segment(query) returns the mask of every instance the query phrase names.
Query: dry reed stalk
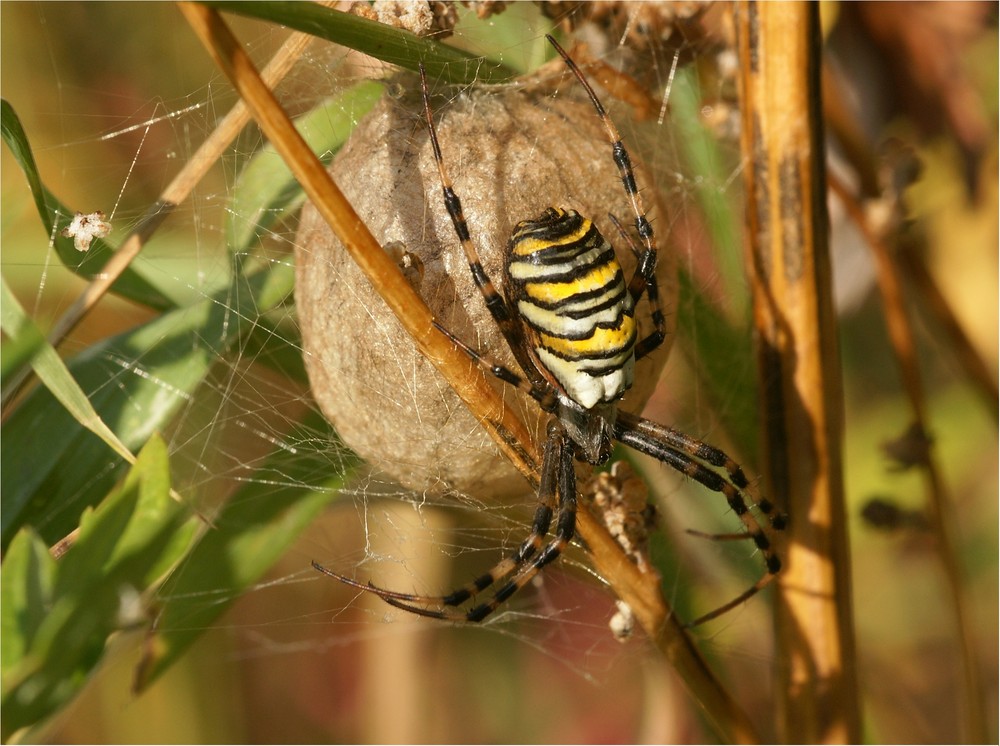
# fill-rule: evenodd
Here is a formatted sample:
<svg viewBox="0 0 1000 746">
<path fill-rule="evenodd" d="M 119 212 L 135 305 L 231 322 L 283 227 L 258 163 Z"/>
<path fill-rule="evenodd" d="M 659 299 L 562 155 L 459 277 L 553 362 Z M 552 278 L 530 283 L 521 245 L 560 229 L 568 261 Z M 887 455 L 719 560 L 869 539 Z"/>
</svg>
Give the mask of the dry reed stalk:
<svg viewBox="0 0 1000 746">
<path fill-rule="evenodd" d="M 957 551 L 957 529 L 954 524 L 955 508 L 946 494 L 943 476 L 934 455 L 934 446 L 930 433 L 926 401 L 921 378 L 916 339 L 907 309 L 897 252 L 891 250 L 888 235 L 883 235 L 872 223 L 863 207 L 841 181 L 831 176 L 828 183 L 860 230 L 875 258 L 877 279 L 892 348 L 912 413 L 912 424 L 897 442 L 910 442 L 915 447 L 907 449 L 912 457 L 911 465 L 921 468 L 925 484 L 927 513 L 944 573 L 958 632 L 963 686 L 964 725 L 966 742 L 973 743 L 987 742 L 988 736 L 975 642 L 975 633 Z"/>
<path fill-rule="evenodd" d="M 757 2 L 746 0 L 737 3 L 736 22 L 740 68 L 741 137 L 747 205 L 749 256 L 761 390 L 764 490 L 789 512 L 785 566 L 780 577 L 776 604 L 777 696 L 781 740 L 811 743 L 858 742 L 860 734 L 850 573 L 842 474 L 842 390 L 831 290 L 821 109 L 819 102 L 820 42 L 818 5 L 805 2 Z"/>
</svg>

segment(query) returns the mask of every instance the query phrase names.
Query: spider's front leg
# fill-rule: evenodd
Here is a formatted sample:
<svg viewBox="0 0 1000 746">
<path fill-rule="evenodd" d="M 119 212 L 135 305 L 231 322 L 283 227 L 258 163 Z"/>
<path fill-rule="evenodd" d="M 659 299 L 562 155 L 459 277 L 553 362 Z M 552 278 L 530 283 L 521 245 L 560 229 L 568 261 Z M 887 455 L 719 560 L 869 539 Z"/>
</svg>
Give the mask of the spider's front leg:
<svg viewBox="0 0 1000 746">
<path fill-rule="evenodd" d="M 547 39 L 585 90 L 597 114 L 601 120 L 612 147 L 612 156 L 620 175 L 621 181 L 635 216 L 635 228 L 645 247 L 640 252 L 614 216 L 609 216 L 638 258 L 638 263 L 628 286 L 628 291 L 636 307 L 644 293 L 648 298 L 654 330 L 646 337 L 638 341 L 635 346 L 635 358 L 639 360 L 648 355 L 662 344 L 666 336 L 666 322 L 660 306 L 659 291 L 656 278 L 657 248 L 652 225 L 646 215 L 636 181 L 631 159 L 617 128 L 590 84 L 574 61 L 552 36 L 546 35 Z"/>
<path fill-rule="evenodd" d="M 698 626 L 731 610 L 758 592 L 773 580 L 781 570 L 782 564 L 774 546 L 771 530 L 783 530 L 787 519 L 769 500 L 752 498 L 748 491 L 749 483 L 741 467 L 723 451 L 674 429 L 628 413 L 620 412 L 613 431 L 615 439 L 632 448 L 653 457 L 711 490 L 722 494 L 731 508 L 743 522 L 746 533 L 737 535 L 729 534 L 713 538 L 750 538 L 764 557 L 765 573 L 757 582 L 734 599 L 689 623 L 689 627 Z M 761 523 L 752 511 L 754 507 L 765 517 L 766 523 Z"/>
<path fill-rule="evenodd" d="M 489 311 L 522 368 L 528 371 L 527 360 L 520 351 L 523 347 L 521 331 L 514 312 L 500 293 L 486 272 L 471 237 L 461 201 L 454 189 L 446 168 L 434 124 L 425 69 L 421 62 L 419 68 L 425 117 L 434 158 L 438 170 L 445 206 L 469 265 L 473 279 L 483 298 Z"/>
</svg>

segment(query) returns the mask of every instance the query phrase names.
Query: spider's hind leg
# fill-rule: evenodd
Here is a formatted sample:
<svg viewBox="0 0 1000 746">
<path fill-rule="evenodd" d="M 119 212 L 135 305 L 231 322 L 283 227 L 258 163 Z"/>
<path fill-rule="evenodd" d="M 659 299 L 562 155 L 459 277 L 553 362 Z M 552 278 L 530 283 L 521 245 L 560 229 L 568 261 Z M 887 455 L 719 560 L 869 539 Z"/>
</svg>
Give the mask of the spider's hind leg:
<svg viewBox="0 0 1000 746">
<path fill-rule="evenodd" d="M 374 594 L 390 605 L 422 616 L 455 621 L 480 622 L 535 577 L 541 569 L 558 557 L 564 546 L 572 540 L 575 530 L 576 506 L 576 483 L 573 465 L 575 451 L 558 422 L 552 421 L 543 452 L 542 474 L 538 494 L 538 502 L 530 533 L 513 555 L 502 560 L 470 583 L 446 595 L 428 596 L 393 591 L 357 581 L 328 569 L 314 561 L 312 565 L 317 570 L 357 589 Z M 506 578 L 507 582 L 501 585 L 490 600 L 463 612 L 456 608 Z M 555 535 L 549 543 L 545 542 L 557 504 L 558 495 L 557 523 Z"/>
</svg>

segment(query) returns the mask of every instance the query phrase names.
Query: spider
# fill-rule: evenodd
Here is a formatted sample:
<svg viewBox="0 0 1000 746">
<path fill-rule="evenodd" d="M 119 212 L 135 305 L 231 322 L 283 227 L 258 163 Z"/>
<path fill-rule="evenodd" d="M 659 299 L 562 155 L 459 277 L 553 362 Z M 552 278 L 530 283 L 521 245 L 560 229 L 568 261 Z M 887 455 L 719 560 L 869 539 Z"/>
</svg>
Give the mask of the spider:
<svg viewBox="0 0 1000 746">
<path fill-rule="evenodd" d="M 743 602 L 770 582 L 782 567 L 766 528 L 753 514 L 754 505 L 773 529 L 783 529 L 785 519 L 768 500 L 748 500 L 748 481 L 741 467 L 722 451 L 681 432 L 616 408 L 616 403 L 632 385 L 635 362 L 652 353 L 665 339 L 665 324 L 654 274 L 657 252 L 652 225 L 645 214 L 629 156 L 615 126 L 583 73 L 553 37 L 545 36 L 586 92 L 602 123 L 635 218 L 634 227 L 643 244 L 640 250 L 613 215 L 608 216 L 639 262 L 627 283 L 614 249 L 588 218 L 569 208 L 549 207 L 536 218 L 519 222 L 512 231 L 504 262 L 503 295 L 483 269 L 461 205 L 448 175 L 436 133 L 424 66 L 420 70 L 425 119 L 447 210 L 479 291 L 521 369 L 521 374 L 484 356 L 438 324 L 434 324 L 478 365 L 503 382 L 522 389 L 550 416 L 544 444 L 536 508 L 529 535 L 514 553 L 466 585 L 444 596 L 426 596 L 392 591 L 351 579 L 313 562 L 315 569 L 351 586 L 375 594 L 391 605 L 422 616 L 480 623 L 558 557 L 574 537 L 577 505 L 576 459 L 597 466 L 609 460 L 614 440 L 651 456 L 723 496 L 742 521 L 746 532 L 710 536 L 719 539 L 751 538 L 764 558 L 765 574 L 735 599 L 689 623 L 690 627 L 709 621 Z M 644 294 L 649 304 L 654 330 L 639 339 L 634 309 Z M 493 597 L 465 611 L 458 608 L 495 586 Z M 556 530 L 546 544 L 554 517 Z"/>
</svg>

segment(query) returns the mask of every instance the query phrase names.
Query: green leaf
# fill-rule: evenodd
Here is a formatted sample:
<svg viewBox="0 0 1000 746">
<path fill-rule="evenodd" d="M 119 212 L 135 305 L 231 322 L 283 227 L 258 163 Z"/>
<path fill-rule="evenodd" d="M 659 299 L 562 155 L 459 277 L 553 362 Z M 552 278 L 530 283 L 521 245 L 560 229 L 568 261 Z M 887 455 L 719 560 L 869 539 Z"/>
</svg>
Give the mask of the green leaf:
<svg viewBox="0 0 1000 746">
<path fill-rule="evenodd" d="M 498 84 L 511 80 L 516 73 L 503 65 L 414 34 L 351 14 L 327 8 L 315 3 L 291 2 L 237 2 L 205 2 L 201 3 L 221 10 L 276 23 L 307 33 L 364 53 L 394 65 L 416 71 L 419 63 L 423 62 L 429 75 L 449 83 L 466 85 L 474 83 Z"/>
<path fill-rule="evenodd" d="M 136 600 L 180 559 L 192 538 L 198 521 L 189 517 L 188 511 L 170 497 L 169 467 L 165 444 L 154 436 L 139 455 L 124 484 L 81 521 L 79 537 L 56 566 L 54 580 L 46 586 L 27 574 L 23 578 L 15 573 L 25 567 L 25 554 L 40 560 L 38 539 L 24 539 L 31 547 L 18 549 L 19 562 L 9 569 L 5 564 L 4 584 L 33 586 L 37 596 L 51 587 L 51 597 L 42 615 L 37 604 L 24 604 L 13 612 L 32 616 L 36 632 L 32 635 L 19 626 L 26 645 L 20 660 L 6 660 L 1 707 L 3 740 L 8 740 L 13 733 L 49 717 L 78 693 L 101 657 L 110 634 L 137 621 Z M 52 571 L 47 565 L 35 578 Z"/>
<path fill-rule="evenodd" d="M 304 192 L 270 142 L 253 156 L 241 173 L 236 185 L 226 226 L 227 245 L 233 253 L 244 252 L 251 248 L 254 240 L 300 207 L 305 199 Z M 296 120 L 296 126 L 309 146 L 324 163 L 328 163 L 350 135 L 360 118 L 372 108 L 382 94 L 384 87 L 380 82 L 368 81 L 355 85 Z"/>
<path fill-rule="evenodd" d="M 187 307 L 167 313 L 133 330 L 96 344 L 74 359 L 68 368 L 98 415 L 131 452 L 138 450 L 155 431 L 163 430 L 192 397 L 196 388 L 235 340 L 249 334 L 260 314 L 284 301 L 292 291 L 294 268 L 284 264 L 273 264 L 247 278 L 237 278 L 231 290 Z M 20 526 L 31 524 L 50 545 L 73 529 L 83 509 L 100 501 L 120 474 L 123 462 L 107 445 L 84 428 L 46 388 L 36 388 L 3 423 L 0 458 L 6 467 L 0 472 L 0 539 L 5 548 Z"/>
<path fill-rule="evenodd" d="M 107 426 L 94 409 L 53 347 L 43 338 L 32 364 L 37 375 L 50 392 L 79 424 L 102 439 L 112 450 L 131 463 L 133 459 L 132 453 Z M 29 333 L 34 327 L 4 279 L 0 276 L 0 329 L 17 339 L 26 329 Z"/>
<path fill-rule="evenodd" d="M 11 338 L 0 345 L 0 391 L 4 392 L 3 400 L 7 400 L 6 393 L 14 380 L 19 378 L 32 359 L 46 344 L 45 337 L 35 324 L 27 318 L 19 330 L 13 334 L 8 333 Z M 7 310 L 0 306 L 0 314 Z"/>
<path fill-rule="evenodd" d="M 337 443 L 336 437 L 325 420 L 315 413 L 301 426 L 301 433 L 292 433 L 283 438 L 294 447 L 277 449 L 251 482 L 235 493 L 183 563 L 164 584 L 161 590 L 162 600 L 153 642 L 147 647 L 154 653 L 142 664 L 136 686 L 141 690 L 147 687 L 186 651 L 191 644 L 244 592 L 254 584 L 288 548 L 298 535 L 340 491 L 359 460 L 342 446 L 333 445 L 321 451 L 295 448 L 294 443 Z M 330 473 L 333 461 L 338 463 L 337 471 Z M 330 474 L 319 481 L 316 475 Z"/>
<path fill-rule="evenodd" d="M 75 249 L 73 239 L 61 235 L 61 230 L 69 225 L 75 213 L 59 201 L 42 183 L 26 134 L 12 106 L 5 100 L 0 100 L 0 134 L 25 175 L 44 229 L 52 241 L 57 254 L 66 267 L 83 278 L 90 280 L 100 274 L 113 253 L 111 246 L 98 237 L 93 240 L 88 251 L 81 253 Z M 132 269 L 128 267 L 111 287 L 112 291 L 121 296 L 158 310 L 172 308 L 174 304 L 165 294 Z"/>
<path fill-rule="evenodd" d="M 5 692 L 8 673 L 24 659 L 52 603 L 56 569 L 56 562 L 50 555 L 47 547 L 29 527 L 19 532 L 11 543 L 0 567 L 0 678 Z"/>
</svg>

